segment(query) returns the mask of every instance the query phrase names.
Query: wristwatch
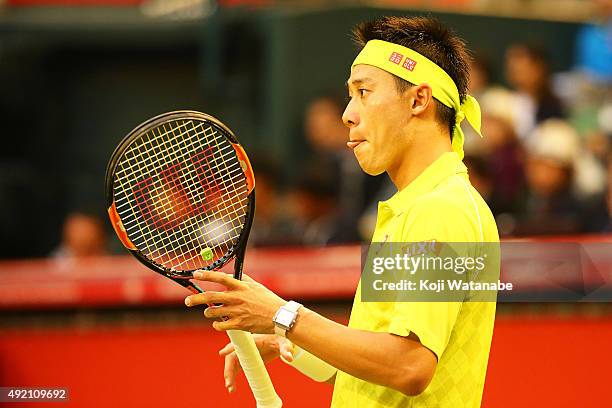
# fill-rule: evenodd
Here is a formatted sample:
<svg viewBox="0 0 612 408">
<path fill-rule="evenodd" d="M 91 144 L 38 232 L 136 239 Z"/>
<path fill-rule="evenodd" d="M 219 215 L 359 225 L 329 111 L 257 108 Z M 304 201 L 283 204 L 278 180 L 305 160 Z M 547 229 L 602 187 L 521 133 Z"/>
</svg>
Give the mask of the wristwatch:
<svg viewBox="0 0 612 408">
<path fill-rule="evenodd" d="M 302 305 L 294 301 L 290 301 L 279 308 L 275 315 L 273 319 L 275 326 L 275 333 L 280 336 L 286 337 L 286 332 L 292 328 L 295 323 L 298 314 L 298 310 Z"/>
</svg>

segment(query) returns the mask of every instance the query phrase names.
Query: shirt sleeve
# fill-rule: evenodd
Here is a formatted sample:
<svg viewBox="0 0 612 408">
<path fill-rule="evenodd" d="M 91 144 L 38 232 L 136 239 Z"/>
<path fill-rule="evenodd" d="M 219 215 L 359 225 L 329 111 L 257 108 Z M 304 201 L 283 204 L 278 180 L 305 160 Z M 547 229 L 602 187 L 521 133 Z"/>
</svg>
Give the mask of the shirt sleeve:
<svg viewBox="0 0 612 408">
<path fill-rule="evenodd" d="M 388 331 L 393 334 L 406 337 L 412 332 L 417 335 L 422 345 L 434 352 L 439 360 L 448 343 L 456 320 L 462 305 L 462 302 L 397 302 L 394 311 L 394 315 L 391 321 Z"/>
<path fill-rule="evenodd" d="M 388 331 L 393 334 L 406 337 L 411 333 L 416 334 L 422 344 L 436 354 L 439 361 L 450 339 L 452 331 L 462 306 L 462 302 L 403 302 L 399 301 L 395 303 Z M 434 240 L 441 243 L 450 242 L 469 242 L 475 239 L 469 217 L 465 210 L 443 200 L 436 199 L 432 200 L 424 200 L 413 207 L 406 216 L 403 225 L 402 238 L 404 242 L 414 243 Z"/>
</svg>

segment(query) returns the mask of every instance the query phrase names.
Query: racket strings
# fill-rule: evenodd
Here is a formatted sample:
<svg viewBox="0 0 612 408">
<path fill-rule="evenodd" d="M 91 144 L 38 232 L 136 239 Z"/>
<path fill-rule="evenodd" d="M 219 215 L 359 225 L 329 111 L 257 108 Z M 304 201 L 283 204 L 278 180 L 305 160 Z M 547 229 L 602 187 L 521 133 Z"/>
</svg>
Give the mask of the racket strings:
<svg viewBox="0 0 612 408">
<path fill-rule="evenodd" d="M 208 218 L 216 221 L 209 223 L 204 223 L 204 232 L 207 237 L 212 239 L 216 245 L 212 249 L 214 255 L 219 258 L 225 253 L 229 252 L 242 230 L 244 219 L 244 213 L 241 217 L 237 205 L 243 204 L 235 199 L 243 194 L 245 199 L 247 190 L 243 173 L 237 171 L 241 176 L 239 186 L 240 190 L 228 191 L 226 197 L 230 197 L 230 199 L 222 200 L 220 205 L 214 207 L 218 209 Z M 217 156 L 213 156 L 217 170 L 222 170 L 218 173 L 224 177 L 236 172 L 235 170 L 230 172 L 231 167 L 239 167 L 238 160 L 233 161 L 237 164 L 228 165 L 228 154 L 224 154 L 219 156 L 222 161 L 223 167 L 217 163 Z M 194 248 L 193 255 L 179 264 L 179 268 L 186 264 L 188 264 L 202 255 Z M 213 138 L 213 142 L 217 151 L 223 151 L 223 147 L 219 147 L 220 140 L 225 142 L 226 139 Z M 223 183 L 222 188 L 229 186 L 236 187 L 235 178 L 230 177 L 228 183 Z M 219 189 L 219 185 L 215 186 Z"/>
<path fill-rule="evenodd" d="M 118 164 L 115 176 L 115 199 L 118 213 L 132 242 L 144 255 L 162 266 L 179 271 L 203 268 L 214 263 L 227 254 L 235 244 L 242 230 L 246 215 L 248 200 L 246 178 L 240 168 L 240 164 L 229 141 L 213 126 L 191 120 L 177 120 L 163 124 L 145 133 L 125 153 Z M 213 252 L 211 259 L 204 259 L 201 255 L 203 249 Z"/>
<path fill-rule="evenodd" d="M 177 260 L 175 259 L 171 259 L 170 261 L 171 263 Z M 185 259 L 184 261 L 189 261 L 189 259 Z M 183 233 L 185 233 L 185 231 L 180 231 Z M 189 246 L 189 243 L 187 243 L 187 246 Z M 192 235 L 194 234 L 189 234 Z M 194 247 L 193 249 L 195 249 Z M 197 256 L 196 254 L 195 256 Z M 193 259 L 193 256 L 192 257 Z"/>
<path fill-rule="evenodd" d="M 163 164 L 167 167 L 167 161 L 162 157 L 158 157 L 158 153 L 156 149 L 148 148 L 142 148 L 147 143 L 135 144 L 127 154 L 132 153 L 129 169 L 131 175 L 139 172 L 135 167 L 144 165 L 149 172 L 153 174 L 163 171 L 163 166 L 151 166 L 150 158 L 153 157 L 157 161 Z M 172 214 L 168 214 L 168 207 L 172 208 L 171 204 L 168 198 L 172 196 L 168 194 L 167 188 L 159 189 L 152 188 L 148 190 L 148 198 L 153 202 L 158 204 L 155 208 L 157 215 L 167 218 L 171 218 Z M 141 223 L 134 223 L 139 229 L 140 235 L 146 239 L 147 249 L 153 252 L 149 246 L 149 238 L 154 238 L 143 231 Z M 170 140 L 166 140 L 160 145 L 158 138 L 156 147 L 168 150 L 170 146 L 166 146 Z M 143 196 L 147 191 L 136 187 L 131 190 L 137 195 L 139 191 Z M 134 217 L 138 217 L 136 211 L 133 207 L 133 203 L 129 201 Z M 195 152 L 195 148 L 189 150 L 185 153 L 192 154 Z M 127 230 L 131 233 L 134 228 L 127 227 Z M 168 136 L 170 132 L 165 132 L 162 137 Z M 179 135 L 184 137 L 187 132 L 184 132 Z M 147 211 L 144 215 L 149 217 L 150 213 Z M 126 200 L 133 197 L 126 196 Z M 165 241 L 163 245 L 169 245 Z M 158 194 L 154 193 L 158 190 Z M 123 186 L 127 190 L 127 187 Z M 129 225 L 129 222 L 125 224 Z"/>
<path fill-rule="evenodd" d="M 168 205 L 172 196 L 168 194 L 168 188 L 158 186 L 158 187 L 148 190 L 148 196 L 153 200 L 160 200 L 163 206 L 164 216 L 169 217 L 174 214 L 168 214 L 167 211 L 171 210 L 175 212 L 176 208 Z M 242 174 L 242 172 L 238 164 L 231 165 L 231 170 L 229 173 L 232 183 L 239 181 Z M 117 207 L 120 211 L 124 207 L 129 205 L 130 203 L 129 197 L 124 197 L 117 200 Z M 199 191 L 195 197 L 192 190 L 185 190 L 190 196 L 193 202 L 201 200 L 204 193 L 203 191 Z M 187 168 L 192 167 L 183 173 L 187 177 L 191 177 L 193 172 L 197 171 L 194 166 L 188 165 Z M 226 199 L 220 201 L 220 205 L 227 205 L 230 201 Z M 223 156 L 230 155 L 229 150 Z M 226 190 L 225 193 L 234 193 Z M 225 184 L 222 188 L 226 188 Z M 138 192 L 140 189 L 136 189 Z"/>
</svg>

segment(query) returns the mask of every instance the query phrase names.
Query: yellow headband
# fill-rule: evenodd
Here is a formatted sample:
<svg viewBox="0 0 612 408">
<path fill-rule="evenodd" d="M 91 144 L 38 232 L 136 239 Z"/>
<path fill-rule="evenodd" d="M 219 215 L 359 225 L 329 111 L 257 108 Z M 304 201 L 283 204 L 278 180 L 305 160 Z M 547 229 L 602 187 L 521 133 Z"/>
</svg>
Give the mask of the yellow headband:
<svg viewBox="0 0 612 408">
<path fill-rule="evenodd" d="M 481 124 L 481 114 L 479 105 L 475 98 L 469 95 L 466 96 L 466 100 L 461 105 L 458 91 L 455 83 L 445 71 L 436 64 L 424 56 L 409 48 L 389 42 L 370 39 L 351 65 L 365 64 L 377 67 L 417 85 L 428 82 L 432 89 L 433 97 L 446 106 L 454 109 L 456 113 L 456 121 L 453 130 L 452 148 L 462 160 L 463 154 L 464 135 L 459 124 L 466 118 L 474 130 L 482 137 L 480 130 Z"/>
</svg>

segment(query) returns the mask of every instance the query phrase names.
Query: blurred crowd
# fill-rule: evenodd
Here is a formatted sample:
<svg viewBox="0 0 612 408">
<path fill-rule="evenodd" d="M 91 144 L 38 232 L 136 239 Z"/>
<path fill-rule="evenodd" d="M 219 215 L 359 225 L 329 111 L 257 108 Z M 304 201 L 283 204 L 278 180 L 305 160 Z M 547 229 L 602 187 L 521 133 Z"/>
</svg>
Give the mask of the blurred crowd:
<svg viewBox="0 0 612 408">
<path fill-rule="evenodd" d="M 492 82 L 495 74 L 486 55 L 476 53 L 471 66 L 470 93 L 479 100 L 483 114 L 482 140 L 466 125 L 465 163 L 472 183 L 486 200 L 496 218 L 501 236 L 521 236 L 596 233 L 612 232 L 612 18 L 611 2 L 600 2 L 602 21 L 584 26 L 577 37 L 575 67 L 571 72 L 552 73 L 546 50 L 534 44 L 517 43 L 506 49 L 503 71 L 504 85 Z M 257 245 L 294 244 L 318 245 L 369 240 L 373 231 L 378 201 L 388 198 L 396 191 L 386 176 L 372 177 L 363 174 L 347 145 L 348 131 L 341 123 L 342 104 L 334 96 L 324 95 L 310 102 L 304 114 L 304 134 L 310 152 L 300 168 L 304 171 L 285 189 L 279 188 L 278 170 L 269 157 L 264 165 L 255 164 L 258 187 L 258 206 L 254 240 Z"/>
<path fill-rule="evenodd" d="M 472 80 L 470 91 L 480 100 L 483 113 L 483 140 L 471 136 L 466 147 L 466 161 L 472 182 L 489 204 L 497 220 L 501 235 L 528 235 L 594 233 L 610 230 L 610 210 L 612 203 L 607 195 L 612 180 L 606 171 L 610 166 L 610 136 L 612 132 L 612 66 L 600 66 L 601 54 L 585 55 L 583 47 L 577 47 L 581 51 L 574 71 L 555 75 L 551 73 L 546 51 L 529 44 L 515 44 L 506 51 L 505 64 L 505 76 L 509 89 L 489 82 L 490 73 L 484 57 L 477 57 L 472 64 Z"/>
<path fill-rule="evenodd" d="M 600 21 L 582 26 L 577 38 L 574 68 L 568 72 L 552 72 L 546 50 L 534 44 L 515 43 L 506 50 L 502 68 L 494 69 L 486 54 L 476 52 L 471 67 L 470 93 L 480 101 L 482 113 L 482 140 L 466 125 L 465 163 L 472 183 L 488 203 L 497 221 L 501 236 L 563 235 L 612 232 L 612 1 L 600 1 Z M 348 131 L 340 119 L 346 102 L 339 92 L 332 92 L 313 99 L 303 113 L 302 130 L 304 151 L 297 155 L 291 167 L 299 172 L 288 178 L 283 159 L 252 151 L 257 183 L 256 215 L 250 241 L 253 246 L 294 245 L 326 245 L 370 240 L 374 226 L 378 202 L 387 199 L 396 192 L 386 175 L 372 177 L 363 173 L 352 153 L 346 146 Z M 97 255 L 109 251 L 108 228 L 95 214 L 76 211 L 67 216 L 64 223 L 61 243 L 51 254 L 60 257 Z"/>
</svg>

